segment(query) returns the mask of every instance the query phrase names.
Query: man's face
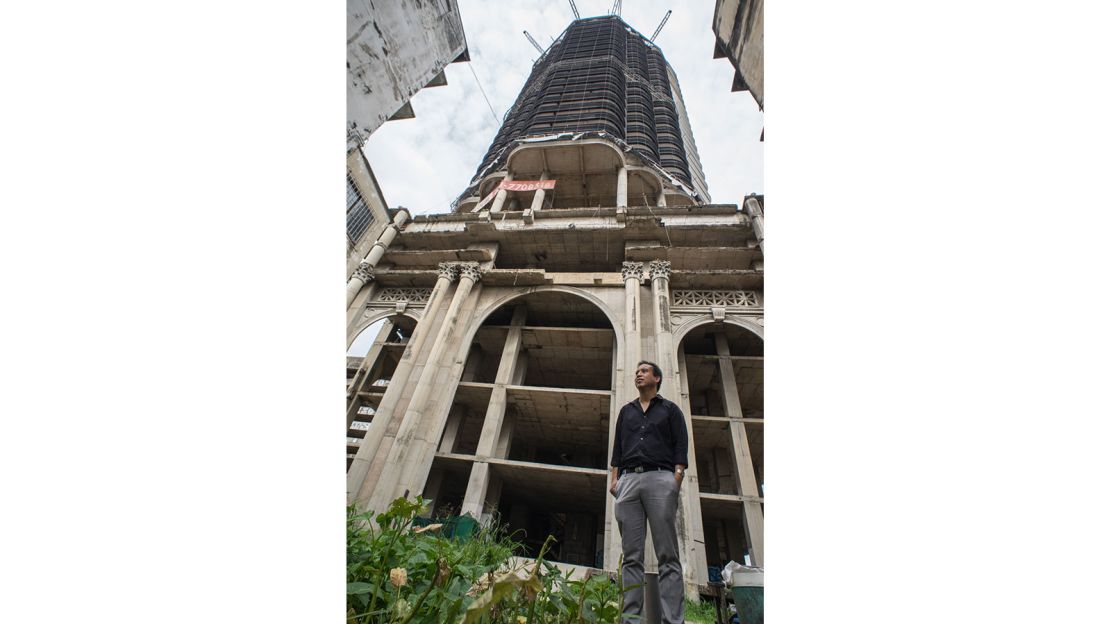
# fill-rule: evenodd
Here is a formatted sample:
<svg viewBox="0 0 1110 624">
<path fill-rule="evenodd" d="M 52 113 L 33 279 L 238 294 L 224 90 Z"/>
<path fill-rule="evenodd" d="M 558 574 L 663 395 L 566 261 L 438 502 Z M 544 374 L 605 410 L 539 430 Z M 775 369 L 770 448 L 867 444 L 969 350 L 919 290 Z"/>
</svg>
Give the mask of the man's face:
<svg viewBox="0 0 1110 624">
<path fill-rule="evenodd" d="M 656 386 L 660 378 L 655 376 L 652 367 L 647 364 L 642 364 L 637 369 L 635 375 L 635 385 L 637 389 L 646 388 Z"/>
</svg>

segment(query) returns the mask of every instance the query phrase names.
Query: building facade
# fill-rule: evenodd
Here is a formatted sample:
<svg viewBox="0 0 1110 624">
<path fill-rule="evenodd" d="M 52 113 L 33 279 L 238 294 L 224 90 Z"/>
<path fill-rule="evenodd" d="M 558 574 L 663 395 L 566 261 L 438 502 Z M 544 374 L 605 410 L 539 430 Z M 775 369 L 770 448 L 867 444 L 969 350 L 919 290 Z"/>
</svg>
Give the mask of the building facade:
<svg viewBox="0 0 1110 624">
<path fill-rule="evenodd" d="M 660 393 L 682 406 L 690 433 L 690 460 L 678 519 L 685 578 L 691 592 L 708 581 L 708 568 L 734 560 L 763 566 L 763 274 L 761 197 L 746 198 L 744 206 L 710 203 L 675 76 L 657 47 L 616 17 L 576 20 L 538 62 L 473 179 L 449 213 L 414 216 L 398 211 L 371 256 L 348 281 L 348 339 L 369 347 L 348 359 L 348 498 L 377 510 L 406 493 L 432 499 L 432 515 L 469 514 L 484 521 L 496 517 L 536 550 L 549 533 L 559 539 L 551 558 L 566 565 L 616 570 L 621 548 L 608 486 L 608 462 L 619 407 L 637 396 L 631 379 L 638 360 L 655 360 L 665 373 Z"/>
<path fill-rule="evenodd" d="M 763 0 L 716 0 L 712 28 L 715 38 L 714 58 L 727 58 L 735 69 L 731 91 L 749 90 L 762 111 L 764 94 L 763 85 Z"/>
</svg>

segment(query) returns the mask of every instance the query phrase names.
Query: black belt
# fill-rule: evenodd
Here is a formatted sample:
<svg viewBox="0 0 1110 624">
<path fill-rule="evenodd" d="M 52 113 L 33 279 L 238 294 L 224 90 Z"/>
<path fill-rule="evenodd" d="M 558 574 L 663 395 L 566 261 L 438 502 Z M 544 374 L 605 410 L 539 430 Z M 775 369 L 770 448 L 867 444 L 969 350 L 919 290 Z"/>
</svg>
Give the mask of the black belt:
<svg viewBox="0 0 1110 624">
<path fill-rule="evenodd" d="M 638 466 L 621 468 L 620 473 L 622 475 L 630 472 L 639 473 L 655 471 L 662 471 L 673 472 L 673 468 L 664 466 L 652 466 Z"/>
</svg>

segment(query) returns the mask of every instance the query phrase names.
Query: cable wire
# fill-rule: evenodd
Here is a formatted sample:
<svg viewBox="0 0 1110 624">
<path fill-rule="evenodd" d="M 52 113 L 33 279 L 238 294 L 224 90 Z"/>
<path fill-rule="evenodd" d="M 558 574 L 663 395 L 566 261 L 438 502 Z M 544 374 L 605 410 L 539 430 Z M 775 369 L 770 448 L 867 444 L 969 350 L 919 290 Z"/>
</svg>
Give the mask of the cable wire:
<svg viewBox="0 0 1110 624">
<path fill-rule="evenodd" d="M 497 117 L 496 113 L 490 102 L 474 69 L 472 61 L 467 63 L 467 64 L 470 69 L 478 87 L 487 105 L 496 124 L 500 125 L 500 121 Z"/>
</svg>

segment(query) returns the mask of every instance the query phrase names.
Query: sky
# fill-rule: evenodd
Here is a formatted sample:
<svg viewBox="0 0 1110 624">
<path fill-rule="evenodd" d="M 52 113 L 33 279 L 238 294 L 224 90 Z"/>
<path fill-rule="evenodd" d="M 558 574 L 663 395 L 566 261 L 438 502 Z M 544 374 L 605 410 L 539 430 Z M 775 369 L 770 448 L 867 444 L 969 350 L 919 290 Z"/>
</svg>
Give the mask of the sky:
<svg viewBox="0 0 1110 624">
<path fill-rule="evenodd" d="M 500 120 L 515 100 L 539 54 L 522 33 L 526 30 L 545 48 L 574 20 L 568 1 L 551 0 L 486 1 L 458 0 L 471 60 L 446 66 L 447 86 L 421 89 L 411 100 L 416 118 L 383 123 L 369 138 L 363 148 L 390 207 L 404 206 L 414 214 L 443 213 L 468 185 L 498 129 Z M 622 17 L 631 26 L 649 38 L 669 8 L 674 12 L 655 41 L 677 74 L 712 200 L 716 203 L 740 203 L 746 194 L 763 192 L 763 145 L 759 140 L 764 117 L 748 91 L 730 92 L 734 71 L 728 59 L 713 59 L 714 40 L 712 29 L 713 2 L 682 3 L 671 0 L 631 0 L 622 7 Z M 606 14 L 613 3 L 602 0 L 577 0 L 576 5 L 582 18 Z M 478 81 L 488 97 L 490 105 L 483 98 Z"/>
</svg>

